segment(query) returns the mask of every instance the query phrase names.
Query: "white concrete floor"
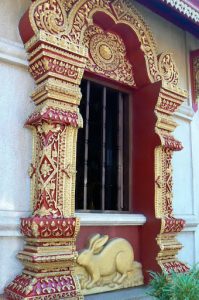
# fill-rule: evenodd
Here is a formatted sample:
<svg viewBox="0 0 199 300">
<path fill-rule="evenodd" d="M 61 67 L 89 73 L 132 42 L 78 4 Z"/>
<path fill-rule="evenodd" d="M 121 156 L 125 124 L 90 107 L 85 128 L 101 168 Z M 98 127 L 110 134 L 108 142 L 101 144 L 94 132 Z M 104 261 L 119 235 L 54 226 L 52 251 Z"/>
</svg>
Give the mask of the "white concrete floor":
<svg viewBox="0 0 199 300">
<path fill-rule="evenodd" d="M 85 300 L 152 300 L 152 298 L 146 295 L 148 290 L 146 287 L 139 287 L 137 288 L 130 288 L 112 292 L 108 292 L 100 294 L 96 294 L 87 296 L 85 296 Z"/>
</svg>

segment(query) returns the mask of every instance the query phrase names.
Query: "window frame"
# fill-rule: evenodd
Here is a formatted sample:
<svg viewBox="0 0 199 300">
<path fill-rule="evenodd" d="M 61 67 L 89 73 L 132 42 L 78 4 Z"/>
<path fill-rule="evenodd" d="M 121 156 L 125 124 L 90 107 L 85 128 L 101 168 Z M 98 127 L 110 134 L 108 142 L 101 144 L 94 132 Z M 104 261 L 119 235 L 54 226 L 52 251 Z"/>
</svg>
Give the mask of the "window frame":
<svg viewBox="0 0 199 300">
<path fill-rule="evenodd" d="M 125 215 L 137 215 L 139 214 L 133 214 L 133 195 L 132 191 L 133 181 L 133 164 L 132 166 L 133 160 L 133 127 L 132 129 L 133 123 L 133 103 L 132 105 L 133 97 L 133 89 L 127 86 L 121 85 L 123 84 L 116 82 L 111 81 L 113 80 L 104 80 L 104 78 L 98 75 L 93 74 L 85 72 L 84 76 L 81 80 L 86 80 L 100 85 L 103 87 L 110 88 L 121 93 L 129 94 L 128 95 L 129 114 L 128 116 L 129 120 L 128 133 L 129 137 L 128 141 L 129 161 L 129 165 L 128 174 L 129 172 L 128 181 L 128 194 L 129 196 L 127 202 L 128 200 L 128 205 L 129 209 L 127 210 L 107 210 L 77 209 L 76 207 L 76 213 L 81 215 L 82 214 L 87 215 L 85 214 L 90 214 L 98 216 L 98 214 L 114 215 L 120 214 Z M 140 214 L 139 215 L 140 217 L 141 215 L 141 220 L 139 225 L 143 225 L 146 221 L 147 220 L 143 221 L 144 216 Z M 95 223 L 94 219 L 92 223 Z M 78 148 L 78 144 L 77 142 L 77 146 Z M 75 176 L 78 176 L 78 172 L 77 175 Z"/>
</svg>

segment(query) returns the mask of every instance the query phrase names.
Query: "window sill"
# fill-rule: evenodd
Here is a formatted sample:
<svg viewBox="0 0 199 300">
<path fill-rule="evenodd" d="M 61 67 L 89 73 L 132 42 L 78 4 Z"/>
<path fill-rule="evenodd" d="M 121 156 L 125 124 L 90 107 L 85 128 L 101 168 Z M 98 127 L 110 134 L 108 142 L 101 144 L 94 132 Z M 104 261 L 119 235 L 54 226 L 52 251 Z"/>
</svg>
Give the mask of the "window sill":
<svg viewBox="0 0 199 300">
<path fill-rule="evenodd" d="M 140 226 L 144 225 L 146 221 L 146 217 L 144 215 L 140 214 L 124 214 L 98 213 L 76 213 L 76 216 L 80 218 L 81 226 Z"/>
<path fill-rule="evenodd" d="M 105 213 L 107 214 L 99 213 L 76 213 L 75 215 L 80 218 L 81 222 L 81 226 L 143 226 L 146 221 L 145 216 L 140 214 L 118 214 Z M 26 217 L 30 216 L 31 212 L 5 211 L 0 211 L 0 237 L 20 237 L 22 236 L 19 229 L 20 225 L 20 217 Z"/>
</svg>

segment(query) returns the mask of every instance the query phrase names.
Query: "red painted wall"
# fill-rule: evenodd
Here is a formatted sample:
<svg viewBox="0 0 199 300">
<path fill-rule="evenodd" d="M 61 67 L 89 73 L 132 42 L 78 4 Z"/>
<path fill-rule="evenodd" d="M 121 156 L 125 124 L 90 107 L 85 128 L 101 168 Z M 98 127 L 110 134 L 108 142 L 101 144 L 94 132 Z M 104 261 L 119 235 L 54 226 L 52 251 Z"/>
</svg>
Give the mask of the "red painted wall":
<svg viewBox="0 0 199 300">
<path fill-rule="evenodd" d="M 133 169 L 132 183 L 133 187 L 133 213 L 143 213 L 147 218 L 146 224 L 141 228 L 140 237 L 141 260 L 146 277 L 148 279 L 147 270 L 154 270 L 158 271 L 160 270 L 157 264 L 156 259 L 158 248 L 156 240 L 157 235 L 160 231 L 160 221 L 155 219 L 155 166 L 155 147 L 159 145 L 160 143 L 159 139 L 155 132 L 156 117 L 154 112 L 161 86 L 161 82 L 156 82 L 158 83 L 148 85 L 148 86 L 141 88 L 133 93 Z"/>
</svg>

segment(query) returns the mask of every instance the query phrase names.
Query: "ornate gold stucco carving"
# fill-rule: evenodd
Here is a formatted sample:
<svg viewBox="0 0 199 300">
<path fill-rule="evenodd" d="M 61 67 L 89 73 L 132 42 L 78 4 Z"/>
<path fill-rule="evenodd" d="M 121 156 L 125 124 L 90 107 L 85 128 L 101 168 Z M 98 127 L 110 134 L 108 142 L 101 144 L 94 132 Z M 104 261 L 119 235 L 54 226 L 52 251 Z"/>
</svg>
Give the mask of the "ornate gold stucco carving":
<svg viewBox="0 0 199 300">
<path fill-rule="evenodd" d="M 88 248 L 82 250 L 79 254 L 77 261 L 76 273 L 79 278 L 83 294 L 91 294 L 96 293 L 129 287 L 135 286 L 143 284 L 142 268 L 140 263 L 134 261 L 134 254 L 132 246 L 127 240 L 120 238 L 115 238 L 110 240 L 108 235 L 101 236 L 100 234 L 96 234 L 89 239 Z"/>
<path fill-rule="evenodd" d="M 193 83 L 194 87 L 195 99 L 198 103 L 199 101 L 199 58 L 198 56 L 194 58 L 193 61 Z"/>
<path fill-rule="evenodd" d="M 75 2 L 75 5 L 71 8 L 69 14 L 67 9 L 65 9 L 67 1 L 45 0 L 38 0 L 32 4 L 30 12 L 30 20 L 34 31 L 36 34 L 39 30 L 43 30 L 47 32 L 56 34 L 57 37 L 61 37 L 66 41 L 72 42 L 78 45 L 83 43 L 84 36 L 88 26 L 93 24 L 92 17 L 98 11 L 103 12 L 111 17 L 116 24 L 125 24 L 131 28 L 136 34 L 141 44 L 141 47 L 144 53 L 148 72 L 151 82 L 155 82 L 161 80 L 161 76 L 158 69 L 157 54 L 156 45 L 150 30 L 136 9 L 135 9 L 130 1 L 118 0 L 111 1 L 103 0 L 83 0 Z M 57 8 L 58 12 L 55 19 L 51 16 L 53 11 L 56 11 Z M 39 15 L 38 11 L 45 7 L 44 15 Z M 65 21 L 65 27 L 63 24 Z"/>
<path fill-rule="evenodd" d="M 101 69 L 90 69 L 102 76 L 102 68 L 112 72 L 126 64 L 127 71 L 121 80 L 116 72 L 113 79 L 119 81 L 125 81 L 129 85 L 134 86 L 132 67 L 125 55 L 125 47 L 123 41 L 114 34 L 109 32 L 98 32 L 98 37 L 89 35 L 89 28 L 94 28 L 93 17 L 97 11 L 106 14 L 117 24 L 127 25 L 138 38 L 145 62 L 149 80 L 153 83 L 162 80 L 162 86 L 155 110 L 157 117 L 156 132 L 160 139 L 160 143 L 155 152 L 155 217 L 161 220 L 161 228 L 157 240 L 160 250 L 157 257 L 158 264 L 168 272 L 173 269 L 178 270 L 186 270 L 186 266 L 180 262 L 176 260 L 176 255 L 181 246 L 175 239 L 175 234 L 181 230 L 184 224 L 184 220 L 177 220 L 173 217 L 172 204 L 172 170 L 171 163 L 173 151 L 179 150 L 183 147 L 171 134 L 176 125 L 172 119 L 172 115 L 184 100 L 187 95 L 177 87 L 177 72 L 170 54 L 164 54 L 158 59 L 155 45 L 151 32 L 130 1 L 122 0 L 70 0 L 37 0 L 32 3 L 29 12 L 29 18 L 35 35 L 26 43 L 26 49 L 28 53 L 29 69 L 37 85 L 32 97 L 37 107 L 26 123 L 33 131 L 33 157 L 29 172 L 31 180 L 31 193 L 33 212 L 32 217 L 22 219 L 21 230 L 26 240 L 25 250 L 18 254 L 25 267 L 24 271 L 7 287 L 6 294 L 11 299 L 56 299 L 60 298 L 73 299 L 82 299 L 77 278 L 74 274 L 74 265 L 78 255 L 75 249 L 75 242 L 79 227 L 79 220 L 74 216 L 75 208 L 76 141 L 78 128 L 83 124 L 78 108 L 81 97 L 79 86 L 86 66 L 93 62 Z M 108 238 L 97 235 L 90 240 L 90 249 L 86 249 L 79 255 L 78 262 L 82 272 L 80 278 L 84 294 L 138 285 L 143 283 L 143 279 L 140 264 L 133 261 L 133 251 L 129 243 L 123 239 L 114 239 L 107 242 Z M 118 46 L 113 53 L 113 44 Z"/>
<path fill-rule="evenodd" d="M 163 52 L 159 57 L 158 61 L 158 65 L 160 72 L 162 76 L 165 81 L 173 86 L 177 86 L 179 78 L 179 73 L 177 69 L 177 67 L 173 58 L 173 55 L 170 53 Z"/>
<path fill-rule="evenodd" d="M 43 0 L 39 1 L 35 1 L 35 4 L 32 5 L 30 11 L 30 20 L 32 20 L 31 26 L 32 25 L 34 31 L 36 32 L 39 30 L 44 30 L 52 34 L 57 34 L 66 30 L 67 24 L 67 17 L 61 0 L 52 0 L 44 1 L 46 0 Z M 33 18 L 34 15 L 34 20 Z"/>
<path fill-rule="evenodd" d="M 81 98 L 81 94 L 79 86 L 86 64 L 87 52 L 83 46 L 79 47 L 54 36 L 50 33 L 39 32 L 26 45 L 28 56 L 30 71 L 36 82 L 37 86 L 31 97 L 36 105 L 35 110 L 27 120 L 25 125 L 31 128 L 33 133 L 33 156 L 29 171 L 31 183 L 32 217 L 22 219 L 20 229 L 25 237 L 26 243 L 23 251 L 18 254 L 18 258 L 23 262 L 24 268 L 22 275 L 17 276 L 14 280 L 6 289 L 6 294 L 9 299 L 53 299 L 57 298 L 82 299 L 78 281 L 73 271 L 77 255 L 75 244 L 77 234 L 80 226 L 78 218 L 74 216 L 75 208 L 76 149 L 77 132 L 82 123 L 82 119 L 79 113 L 78 105 Z"/>
<path fill-rule="evenodd" d="M 131 86 L 135 86 L 135 83 L 133 74 L 132 65 L 129 61 L 127 57 L 126 50 L 124 43 L 121 38 L 117 35 L 110 32 L 104 32 L 99 26 L 93 25 L 88 27 L 88 28 L 85 32 L 83 43 L 89 50 L 89 57 L 86 68 L 93 72 L 112 79 L 118 82 Z M 117 49 L 117 51 L 114 50 Z"/>
<path fill-rule="evenodd" d="M 172 159 L 174 151 L 179 151 L 183 149 L 182 143 L 175 139 L 172 133 L 175 129 L 177 125 L 173 119 L 172 115 L 186 99 L 187 93 L 176 86 L 177 73 L 175 63 L 170 61 L 170 56 L 163 54 L 159 61 L 160 62 L 159 67 L 163 70 L 165 81 L 162 86 L 158 99 L 155 111 L 157 118 L 156 126 L 155 130 L 160 139 L 161 145 L 155 148 L 155 217 L 161 220 L 161 230 L 157 237 L 157 242 L 160 248 L 159 252 L 156 259 L 161 268 L 166 272 L 171 272 L 171 270 L 178 272 L 184 272 L 188 270 L 188 267 L 177 259 L 177 253 L 183 247 L 177 240 L 175 235 L 183 229 L 185 222 L 181 219 L 176 219 L 173 215 L 173 207 L 172 203 L 173 197 L 173 180 Z M 163 67 L 165 63 L 167 67 Z"/>
</svg>

